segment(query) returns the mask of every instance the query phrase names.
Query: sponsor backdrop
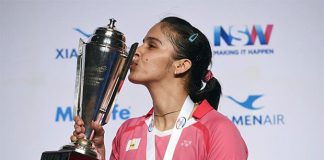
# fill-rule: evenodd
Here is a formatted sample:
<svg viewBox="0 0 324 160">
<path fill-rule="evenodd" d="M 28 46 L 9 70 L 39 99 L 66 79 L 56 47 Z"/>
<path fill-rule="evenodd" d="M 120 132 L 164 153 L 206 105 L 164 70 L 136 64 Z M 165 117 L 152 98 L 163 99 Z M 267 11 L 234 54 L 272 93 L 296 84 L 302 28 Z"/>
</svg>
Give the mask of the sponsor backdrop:
<svg viewBox="0 0 324 160">
<path fill-rule="evenodd" d="M 39 159 L 43 151 L 57 150 L 63 145 L 68 143 L 73 130 L 72 110 L 74 93 L 77 47 L 80 38 L 87 40 L 96 28 L 108 24 L 108 19 L 114 17 L 117 21 L 117 28 L 126 35 L 128 45 L 141 41 L 150 27 L 166 16 L 179 16 L 189 21 L 209 37 L 213 52 L 213 64 L 211 69 L 222 84 L 223 90 L 219 111 L 223 113 L 237 125 L 248 146 L 250 160 L 288 160 L 323 159 L 324 136 L 324 109 L 322 101 L 324 88 L 323 81 L 324 40 L 323 23 L 323 1 L 310 0 L 284 1 L 251 0 L 247 1 L 225 1 L 221 0 L 195 1 L 135 0 L 137 1 L 87 0 L 0 0 L 0 54 L 0 97 L 1 101 L 0 110 L 1 129 L 0 136 L 2 144 L 0 148 L 1 159 Z M 110 154 L 112 140 L 118 127 L 127 119 L 145 114 L 153 104 L 145 87 L 125 81 L 122 91 L 118 99 L 109 124 L 105 125 L 107 154 Z"/>
</svg>

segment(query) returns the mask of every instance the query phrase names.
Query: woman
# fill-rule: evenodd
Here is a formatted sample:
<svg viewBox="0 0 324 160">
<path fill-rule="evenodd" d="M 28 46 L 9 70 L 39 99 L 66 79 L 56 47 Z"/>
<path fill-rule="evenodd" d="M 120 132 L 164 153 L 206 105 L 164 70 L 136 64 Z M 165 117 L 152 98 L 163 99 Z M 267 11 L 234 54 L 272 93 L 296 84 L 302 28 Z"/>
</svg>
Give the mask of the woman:
<svg viewBox="0 0 324 160">
<path fill-rule="evenodd" d="M 216 111 L 221 93 L 221 86 L 217 80 L 208 69 L 211 62 L 212 55 L 210 45 L 205 35 L 186 21 L 176 17 L 167 17 L 152 27 L 144 38 L 143 43 L 136 51 L 130 70 L 129 79 L 132 83 L 139 84 L 146 86 L 151 96 L 153 103 L 153 108 L 144 116 L 127 120 L 119 129 L 114 139 L 110 159 L 200 159 L 235 160 L 243 160 L 247 159 L 247 148 L 236 127 L 228 118 Z M 101 159 L 105 159 L 104 131 L 101 126 L 93 123 L 92 126 L 96 133 L 94 140 L 94 144 Z M 84 136 L 83 121 L 77 117 L 75 119 L 75 130 L 70 140 L 74 141 Z M 203 88 L 203 82 L 206 84 Z"/>
</svg>

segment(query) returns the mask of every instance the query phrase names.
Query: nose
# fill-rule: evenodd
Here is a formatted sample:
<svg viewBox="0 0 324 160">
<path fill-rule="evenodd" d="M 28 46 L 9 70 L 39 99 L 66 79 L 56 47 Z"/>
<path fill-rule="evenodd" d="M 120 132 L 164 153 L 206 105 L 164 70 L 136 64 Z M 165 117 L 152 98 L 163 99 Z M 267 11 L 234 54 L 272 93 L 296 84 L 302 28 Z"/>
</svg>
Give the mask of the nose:
<svg viewBox="0 0 324 160">
<path fill-rule="evenodd" d="M 137 51 L 136 51 L 133 57 L 133 61 L 136 61 L 139 57 L 139 55 Z"/>
<path fill-rule="evenodd" d="M 139 46 L 138 46 L 136 50 L 134 55 L 133 60 L 137 60 L 140 56 L 141 52 L 141 47 L 142 49 L 143 44 Z"/>
</svg>

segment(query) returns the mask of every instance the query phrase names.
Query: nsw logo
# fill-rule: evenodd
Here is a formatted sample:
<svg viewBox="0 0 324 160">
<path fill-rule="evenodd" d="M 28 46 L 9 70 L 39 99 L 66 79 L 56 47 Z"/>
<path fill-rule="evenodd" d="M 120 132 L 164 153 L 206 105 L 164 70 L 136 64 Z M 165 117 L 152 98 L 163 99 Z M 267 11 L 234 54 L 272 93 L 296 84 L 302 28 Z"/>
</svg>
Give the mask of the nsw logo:
<svg viewBox="0 0 324 160">
<path fill-rule="evenodd" d="M 244 99 L 242 98 L 235 98 L 232 96 L 227 96 L 227 98 L 242 108 L 247 109 L 250 113 L 251 114 L 243 115 L 234 115 L 230 117 L 230 118 L 234 124 L 239 125 L 249 126 L 264 125 L 284 125 L 285 120 L 283 114 L 273 114 L 268 113 L 264 110 L 264 106 L 256 106 L 255 103 L 257 101 L 263 102 L 262 101 L 263 94 L 258 94 L 256 95 L 249 95 L 243 101 L 238 99 Z"/>
<path fill-rule="evenodd" d="M 229 46 L 233 46 L 242 45 L 249 46 L 254 45 L 256 44 L 256 40 L 259 39 L 259 44 L 262 45 L 268 45 L 269 43 L 273 27 L 273 25 L 272 24 L 268 24 L 264 29 L 261 25 L 253 25 L 252 27 L 244 26 L 230 26 L 226 29 L 223 28 L 225 27 L 220 26 L 216 26 L 214 29 L 214 45 L 217 46 L 221 46 L 221 40 Z"/>
<path fill-rule="evenodd" d="M 274 49 L 269 47 L 270 42 L 272 35 L 272 33 L 274 26 L 273 24 L 269 24 L 265 25 L 255 25 L 247 26 L 249 25 L 238 26 L 238 25 L 226 27 L 222 26 L 214 26 L 214 37 L 213 41 L 214 47 L 213 54 L 216 55 L 265 55 L 274 54 Z"/>
</svg>

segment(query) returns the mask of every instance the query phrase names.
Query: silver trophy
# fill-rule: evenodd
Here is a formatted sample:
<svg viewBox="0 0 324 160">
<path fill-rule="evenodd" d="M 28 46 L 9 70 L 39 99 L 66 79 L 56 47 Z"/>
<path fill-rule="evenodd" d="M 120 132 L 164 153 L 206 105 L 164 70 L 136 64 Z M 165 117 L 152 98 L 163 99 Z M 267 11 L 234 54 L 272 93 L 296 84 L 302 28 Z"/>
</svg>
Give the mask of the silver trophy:
<svg viewBox="0 0 324 160">
<path fill-rule="evenodd" d="M 124 34 L 115 29 L 115 24 L 116 20 L 110 18 L 110 23 L 105 27 L 101 27 L 97 28 L 92 36 L 86 44 L 82 39 L 80 39 L 79 48 L 79 53 L 77 63 L 77 68 L 75 92 L 74 114 L 79 116 L 84 121 L 85 133 L 85 138 L 78 141 L 72 145 L 67 145 L 63 147 L 63 150 L 71 150 L 93 157 L 97 157 L 93 147 L 91 141 L 95 133 L 90 126 L 91 121 L 105 125 L 109 121 L 111 112 L 113 110 L 115 99 L 120 90 L 128 70 L 138 44 L 139 43 L 133 43 L 128 53 L 126 47 Z"/>
</svg>

